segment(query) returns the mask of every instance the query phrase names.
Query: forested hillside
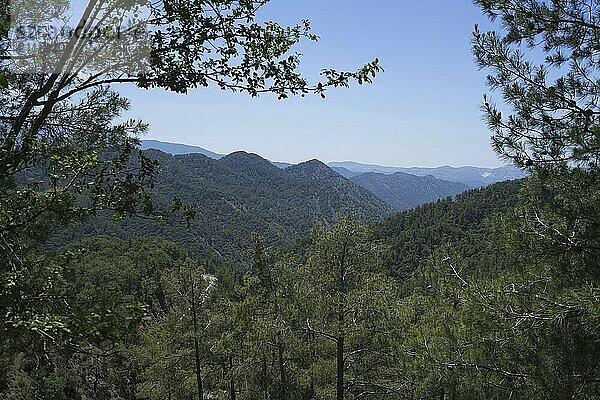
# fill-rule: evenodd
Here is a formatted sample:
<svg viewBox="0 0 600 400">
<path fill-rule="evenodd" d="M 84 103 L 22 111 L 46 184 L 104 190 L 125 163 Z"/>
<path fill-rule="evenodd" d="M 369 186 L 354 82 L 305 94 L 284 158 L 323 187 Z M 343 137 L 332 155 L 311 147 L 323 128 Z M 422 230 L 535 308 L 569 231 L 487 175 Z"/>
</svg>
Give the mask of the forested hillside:
<svg viewBox="0 0 600 400">
<path fill-rule="evenodd" d="M 374 194 L 396 210 L 406 210 L 438 199 L 456 195 L 472 187 L 478 187 L 498 181 L 508 180 L 516 174 L 512 173 L 501 174 L 502 169 L 488 170 L 477 168 L 467 169 L 467 172 L 449 172 L 452 181 L 446 181 L 437 178 L 432 175 L 422 174 L 429 169 L 415 169 L 416 175 L 399 172 L 388 174 L 372 172 L 354 172 L 339 166 L 335 163 L 329 166 L 315 159 L 295 165 L 281 162 L 270 162 L 274 165 L 289 172 L 293 176 L 315 179 L 326 178 L 330 183 L 337 182 L 339 187 L 350 189 L 346 179 L 340 179 L 339 175 L 350 180 Z M 191 154 L 202 154 L 214 159 L 219 159 L 224 156 L 214 153 L 199 147 L 149 140 L 142 140 L 142 149 L 155 149 L 172 155 Z M 430 169 L 433 173 L 444 172 L 445 168 Z M 477 184 L 473 185 L 473 179 L 482 178 Z M 467 184 L 460 183 L 463 177 Z M 462 168 L 455 171 L 464 171 Z"/>
<path fill-rule="evenodd" d="M 70 392 L 99 398 L 144 399 L 189 398 L 201 388 L 205 398 L 327 398 L 339 391 L 342 398 L 402 399 L 412 396 L 435 398 L 448 391 L 458 398 L 504 398 L 505 391 L 495 389 L 508 373 L 519 377 L 506 388 L 521 398 L 543 398 L 550 387 L 553 399 L 565 386 L 543 383 L 548 370 L 562 382 L 594 366 L 596 333 L 567 332 L 565 327 L 544 324 L 515 327 L 512 322 L 521 320 L 517 308 L 547 304 L 546 298 L 503 298 L 504 283 L 519 276 L 512 266 L 526 253 L 507 254 L 507 223 L 528 202 L 522 197 L 536 186 L 533 182 L 516 181 L 497 184 L 404 212 L 369 227 L 351 218 L 343 218 L 331 228 L 314 228 L 301 245 L 289 249 L 266 246 L 261 237 L 254 235 L 248 249 L 250 265 L 196 260 L 190 251 L 159 239 L 120 239 L 99 236 L 72 243 L 51 256 L 54 263 L 63 264 L 62 281 L 54 289 L 77 301 L 77 317 L 67 321 L 88 350 L 105 354 L 89 371 L 86 356 L 80 356 L 76 348 L 51 355 L 55 366 L 41 375 L 26 364 L 5 368 L 0 389 L 19 395 L 17 379 L 26 380 L 31 388 L 48 396 Z M 22 360 L 30 359 L 30 349 L 12 341 L 8 343 Z M 593 394 L 598 385 L 583 379 L 573 385 L 584 393 Z M 546 343 L 556 334 L 569 337 L 570 341 Z M 587 356 L 569 352 L 573 340 Z M 470 352 L 470 346 L 489 347 L 491 352 Z M 69 312 L 61 303 L 53 306 L 53 313 Z M 590 316 L 581 322 L 592 327 L 597 317 Z M 555 296 L 558 288 L 546 287 L 544 293 Z M 499 348 L 495 342 L 514 339 Z M 560 289 L 569 299 L 570 287 Z M 463 323 L 474 318 L 478 326 Z M 573 360 L 588 360 L 575 367 Z M 544 359 L 531 356 L 542 352 Z"/>
<path fill-rule="evenodd" d="M 453 198 L 444 199 L 418 207 L 413 210 L 397 213 L 374 227 L 374 239 L 382 242 L 389 246 L 389 250 L 386 254 L 385 263 L 387 269 L 392 275 L 402 278 L 409 277 L 419 264 L 430 256 L 434 249 L 442 245 L 450 244 L 475 263 L 485 264 L 483 257 L 490 244 L 491 232 L 489 218 L 506 212 L 516 204 L 522 180 L 498 183 L 481 189 L 472 189 Z"/>
<path fill-rule="evenodd" d="M 461 183 L 450 182 L 442 180 L 430 175 L 421 177 L 399 172 L 389 175 L 378 173 L 368 172 L 349 178 L 351 180 L 376 195 L 399 211 L 410 209 L 423 204 L 433 202 L 439 199 L 454 196 L 465 191 L 469 188 Z"/>
<path fill-rule="evenodd" d="M 192 205 L 197 211 L 197 216 L 188 225 L 180 218 L 171 218 L 166 221 L 160 221 L 131 217 L 115 222 L 102 215 L 91 219 L 77 227 L 60 232 L 53 240 L 56 246 L 86 236 L 111 235 L 123 238 L 145 236 L 158 236 L 190 249 L 198 256 L 213 260 L 241 260 L 245 249 L 249 246 L 251 233 L 257 232 L 271 244 L 283 244 L 308 233 L 310 228 L 318 224 L 329 226 L 337 220 L 338 215 L 349 214 L 368 221 L 377 221 L 392 213 L 392 208 L 371 193 L 337 174 L 323 164 L 316 161 L 282 170 L 259 156 L 242 152 L 233 153 L 216 161 L 199 153 L 174 156 L 151 149 L 144 153 L 148 158 L 158 160 L 161 166 L 152 194 L 157 204 L 166 208 L 176 196 L 183 202 Z"/>
<path fill-rule="evenodd" d="M 282 168 L 254 154 L 238 152 L 216 159 L 200 154 L 171 155 L 155 150 L 141 151 L 139 137 L 148 131 L 148 124 L 131 118 L 130 103 L 115 86 L 137 85 L 145 97 L 213 88 L 255 97 L 271 94 L 278 100 L 313 95 L 325 100 L 328 90 L 372 83 L 383 69 L 378 58 L 347 72 L 324 66 L 312 81 L 302 74 L 300 41 L 318 41 L 306 19 L 294 26 L 282 26 L 262 13 L 269 0 L 86 1 L 71 9 L 68 1 L 0 2 L 0 400 L 413 400 L 600 399 L 600 0 L 473 0 L 498 31 L 484 32 L 475 24 L 471 39 L 472 54 L 490 90 L 480 105 L 495 153 L 511 166 L 495 172 L 473 167 L 436 169 L 478 188 L 506 176 L 521 178 L 476 189 L 397 213 L 382 198 L 400 208 L 420 197 L 433 198 L 458 187 L 434 180 L 436 186 L 419 186 L 427 177 L 367 175 L 380 198 L 316 160 Z M 357 119 L 324 121 L 336 113 L 321 113 L 312 102 L 297 121 L 321 115 L 313 136 L 366 119 L 370 124 L 367 138 L 377 140 L 381 113 L 374 96 L 359 104 L 336 95 L 333 108 L 356 113 Z M 444 127 L 458 114 L 432 110 L 447 83 L 431 73 L 415 86 L 424 102 L 405 99 L 421 108 L 419 127 L 437 118 Z M 403 20 L 424 27 L 431 38 L 452 39 L 459 31 L 437 30 L 430 15 L 460 24 L 474 4 L 451 3 L 465 15 L 436 13 L 446 2 L 427 8 L 418 2 L 404 2 L 401 12 L 419 6 L 429 20 Z M 429 59 L 452 72 L 447 40 L 433 51 L 411 33 L 402 44 L 416 43 L 425 54 L 396 52 L 419 67 L 401 77 L 412 80 Z M 393 29 L 401 25 L 395 18 L 364 19 L 368 12 L 382 13 L 380 7 L 346 9 L 359 17 L 359 41 L 374 49 L 364 27 Z M 235 119 L 247 125 L 247 111 L 231 114 L 228 100 L 225 114 L 207 106 L 201 111 L 221 128 Z M 296 120 L 269 114 L 264 135 L 289 129 Z M 395 101 L 406 87 L 395 86 L 382 111 L 402 110 Z M 338 17 L 343 4 L 320 2 L 317 9 Z M 342 147 L 347 131 L 341 129 L 328 145 Z M 196 115 L 180 114 L 195 130 L 200 124 Z M 452 91 L 464 90 L 472 82 L 452 80 Z M 203 106 L 220 90 L 205 91 Z M 58 23 L 60 36 L 46 35 Z M 431 154 L 447 154 L 447 149 L 437 148 Z M 349 169 L 339 172 L 358 180 Z M 288 19 L 281 9 L 272 15 Z M 407 178 L 416 185 L 397 184 Z"/>
</svg>

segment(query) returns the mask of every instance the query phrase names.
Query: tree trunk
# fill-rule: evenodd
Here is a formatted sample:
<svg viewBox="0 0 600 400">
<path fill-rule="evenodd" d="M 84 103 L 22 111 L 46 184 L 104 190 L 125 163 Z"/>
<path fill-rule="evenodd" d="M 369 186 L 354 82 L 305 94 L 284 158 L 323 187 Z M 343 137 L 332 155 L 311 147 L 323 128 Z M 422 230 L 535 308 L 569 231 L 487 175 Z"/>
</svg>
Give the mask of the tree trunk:
<svg viewBox="0 0 600 400">
<path fill-rule="evenodd" d="M 168 314 L 170 311 L 170 309 L 166 301 L 165 296 L 163 289 L 159 286 L 160 287 L 156 290 L 155 295 L 158 301 L 161 310 L 164 315 Z"/>
<path fill-rule="evenodd" d="M 339 331 L 338 332 L 336 356 L 337 360 L 337 381 L 336 400 L 344 400 L 344 373 L 345 369 L 344 350 L 344 330 L 343 330 L 345 314 L 345 303 L 340 300 L 340 304 L 338 306 L 337 322 Z M 346 282 L 345 278 L 346 272 L 346 263 L 345 263 L 348 250 L 348 242 L 346 241 L 343 246 L 340 261 L 339 276 L 338 278 L 339 292 L 344 294 L 343 300 L 347 298 L 345 296 L 347 293 Z"/>
<path fill-rule="evenodd" d="M 229 361 L 230 381 L 230 389 L 229 387 L 230 393 L 230 400 L 236 400 L 235 381 L 234 382 L 233 367 L 233 357 L 229 355 Z"/>
<path fill-rule="evenodd" d="M 316 360 L 316 347 L 314 343 L 315 341 L 315 335 L 314 333 L 310 333 L 310 341 L 312 360 Z M 310 381 L 309 392 L 310 398 L 315 397 L 314 378 L 315 373 L 313 371 L 310 375 Z"/>
<path fill-rule="evenodd" d="M 191 286 L 192 304 L 192 312 L 193 322 L 194 336 L 195 358 L 195 367 L 196 377 L 198 389 L 198 400 L 203 400 L 203 389 L 201 373 L 200 366 L 200 357 L 198 337 L 197 320 L 197 313 L 196 306 L 195 293 L 194 289 L 195 283 L 192 278 Z"/>
<path fill-rule="evenodd" d="M 337 381 L 336 400 L 344 400 L 344 371 L 345 367 L 344 358 L 344 336 L 340 336 L 337 340 L 337 349 L 336 353 L 337 359 Z"/>
<path fill-rule="evenodd" d="M 267 362 L 265 353 L 263 353 L 262 362 L 262 379 L 263 398 L 266 400 L 269 398 L 268 393 L 267 371 Z"/>
<path fill-rule="evenodd" d="M 281 400 L 287 400 L 287 381 L 285 369 L 284 354 L 284 346 L 280 341 L 278 344 L 278 357 L 280 374 L 281 392 Z"/>
</svg>

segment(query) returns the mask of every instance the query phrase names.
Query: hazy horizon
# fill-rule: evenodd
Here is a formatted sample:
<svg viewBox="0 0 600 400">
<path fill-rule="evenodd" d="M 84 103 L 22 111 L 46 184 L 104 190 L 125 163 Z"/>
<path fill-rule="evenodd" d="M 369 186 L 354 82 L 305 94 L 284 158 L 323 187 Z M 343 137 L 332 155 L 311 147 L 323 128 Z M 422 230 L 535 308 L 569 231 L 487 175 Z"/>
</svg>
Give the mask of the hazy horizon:
<svg viewBox="0 0 600 400">
<path fill-rule="evenodd" d="M 279 163 L 286 163 L 294 165 L 310 161 L 315 159 L 328 165 L 338 163 L 355 163 L 363 165 L 367 165 L 394 168 L 439 168 L 444 167 L 459 168 L 464 167 L 487 168 L 499 168 L 513 165 L 509 163 L 500 164 L 496 166 L 487 166 L 468 164 L 453 165 L 451 164 L 427 165 L 392 165 L 367 162 L 359 160 L 341 159 L 324 160 L 319 158 L 314 157 L 300 160 L 301 161 L 294 161 L 271 159 L 259 153 L 245 149 L 238 149 L 227 152 L 223 152 L 197 144 L 174 142 L 160 139 L 145 137 L 140 138 L 140 140 L 145 141 L 153 141 L 167 144 L 188 146 L 193 147 L 197 147 L 202 149 L 222 156 L 226 156 L 236 152 L 244 152 L 257 155 L 272 162 Z"/>
</svg>

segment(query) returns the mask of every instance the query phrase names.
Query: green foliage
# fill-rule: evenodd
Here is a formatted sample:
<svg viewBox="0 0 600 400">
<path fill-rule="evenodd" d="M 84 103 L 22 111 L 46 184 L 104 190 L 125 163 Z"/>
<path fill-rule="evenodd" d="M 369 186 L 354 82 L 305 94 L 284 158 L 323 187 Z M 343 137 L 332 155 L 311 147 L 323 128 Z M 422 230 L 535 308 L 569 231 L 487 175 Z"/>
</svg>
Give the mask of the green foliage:
<svg viewBox="0 0 600 400">
<path fill-rule="evenodd" d="M 418 395 L 426 397 L 476 398 L 568 398 L 597 399 L 598 390 L 598 306 L 598 215 L 597 130 L 598 126 L 597 79 L 598 65 L 593 54 L 600 30 L 595 24 L 599 10 L 597 2 L 567 1 L 546 2 L 532 0 L 523 2 L 501 1 L 475 1 L 493 18 L 500 17 L 505 33 L 474 33 L 474 53 L 481 67 L 493 69 L 487 83 L 499 90 L 514 113 L 507 118 L 486 101 L 484 109 L 493 133 L 493 143 L 499 154 L 519 165 L 531 167 L 534 172 L 524 183 L 516 203 L 496 214 L 482 233 L 488 244 L 471 246 L 457 235 L 432 252 L 429 261 L 421 264 L 412 276 L 405 302 L 406 307 L 404 337 L 399 341 L 409 350 L 408 367 Z M 546 57 L 537 64 L 526 60 L 526 50 L 533 60 L 541 54 Z"/>
<path fill-rule="evenodd" d="M 31 125 L 25 128 L 10 123 L 17 114 L 5 115 L 0 125 L 0 235 L 0 307 L 3 317 L 3 330 L 12 327 L 16 331 L 26 326 L 41 335 L 53 332 L 64 324 L 63 315 L 52 315 L 41 299 L 63 273 L 61 264 L 37 252 L 38 245 L 47 238 L 49 233 L 58 226 L 64 226 L 93 215 L 99 210 L 112 210 L 115 217 L 137 212 L 144 212 L 150 216 L 157 211 L 151 204 L 147 204 L 147 191 L 151 186 L 156 164 L 134 151 L 138 141 L 132 137 L 145 130 L 145 125 L 135 121 L 117 122 L 120 114 L 128 109 L 128 102 L 107 88 L 100 88 L 73 102 L 64 101 L 56 103 L 52 112 L 41 123 L 36 116 L 22 123 Z M 28 102 L 20 96 L 32 90 L 29 85 L 35 84 L 36 77 L 31 76 L 25 83 L 13 77 L 6 88 L 0 90 L 6 106 L 3 111 L 16 113 Z"/>
<path fill-rule="evenodd" d="M 13 292 L 21 297 L 19 304 L 27 318 L 12 314 L 6 315 L 12 325 L 4 325 L 0 334 L 3 343 L 0 352 L 2 371 L 0 379 L 0 395 L 4 398 L 63 398 L 132 399 L 134 377 L 126 359 L 126 350 L 136 339 L 140 322 L 147 316 L 165 314 L 165 290 L 161 280 L 163 273 L 189 256 L 171 243 L 150 239 L 127 241 L 105 238 L 96 238 L 75 243 L 55 254 L 44 258 L 45 267 L 31 270 L 39 273 L 27 275 L 29 287 L 35 289 L 35 293 Z M 51 319 L 28 314 L 29 310 L 38 310 L 42 316 L 51 315 Z"/>
<path fill-rule="evenodd" d="M 484 12 L 493 19 L 499 18 L 504 32 L 480 33 L 476 27 L 473 38 L 473 52 L 480 67 L 492 70 L 487 82 L 491 89 L 501 91 L 503 100 L 511 109 L 511 114 L 506 116 L 486 98 L 483 109 L 493 135 L 493 146 L 501 156 L 522 166 L 532 166 L 551 169 L 567 165 L 588 168 L 598 168 L 598 155 L 600 116 L 600 109 L 598 105 L 600 64 L 597 57 L 600 40 L 600 5 L 597 1 L 569 0 L 559 0 L 550 2 L 539 0 L 516 1 L 504 0 L 475 0 Z"/>
<path fill-rule="evenodd" d="M 148 70 L 140 76 L 139 84 L 143 87 L 163 87 L 182 93 L 199 86 L 206 87 L 213 84 L 223 90 L 241 91 L 256 96 L 262 93 L 275 93 L 280 100 L 295 95 L 317 94 L 323 96 L 328 87 L 348 87 L 353 80 L 359 84 L 370 83 L 377 73 L 382 71 L 378 58 L 355 71 L 341 72 L 331 69 L 321 71 L 322 81 L 311 84 L 299 73 L 301 55 L 293 49 L 302 40 L 318 41 L 318 37 L 311 33 L 309 21 L 303 20 L 301 24 L 285 27 L 273 21 L 262 23 L 256 21 L 256 13 L 271 0 L 237 1 L 211 0 L 191 3 L 185 0 L 167 0 L 152 6 L 152 11 L 158 18 L 156 23 L 152 20 L 149 24 L 153 29 L 150 61 Z"/>
<path fill-rule="evenodd" d="M 391 372 L 396 363 L 395 356 L 388 350 L 390 346 L 396 299 L 396 290 L 390 278 L 381 273 L 381 248 L 369 240 L 369 232 L 365 226 L 350 218 L 343 218 L 330 230 L 317 228 L 313 231 L 305 265 L 299 268 L 299 289 L 303 301 L 300 312 L 302 329 L 309 335 L 314 352 L 311 370 L 312 384 L 317 398 L 354 398 L 395 398 L 400 391 Z"/>
<path fill-rule="evenodd" d="M 425 385 L 422 390 L 433 392 L 446 391 L 459 398 L 505 398 L 512 395 L 521 398 L 596 398 L 598 387 L 598 279 L 595 269 L 597 252 L 589 251 L 597 237 L 597 230 L 578 220 L 594 211 L 598 203 L 596 198 L 585 198 L 578 193 L 547 196 L 551 181 L 534 178 L 526 181 L 519 204 L 508 213 L 496 217 L 489 237 L 494 243 L 484 252 L 492 255 L 495 263 L 472 264 L 466 261 L 460 247 L 443 247 L 437 250 L 429 262 L 421 266 L 413 276 L 411 294 L 405 301 L 415 311 L 406 322 L 410 327 L 407 341 L 420 359 L 428 361 L 430 368 L 425 370 L 416 362 L 411 370 L 420 371 L 416 379 Z M 579 181 L 586 192 L 595 187 L 594 176 L 577 172 L 568 176 L 554 177 L 552 182 Z M 568 207 L 564 207 L 568 197 L 573 203 Z M 564 236 L 564 228 L 569 229 L 569 236 Z"/>
<path fill-rule="evenodd" d="M 142 325 L 141 343 L 132 350 L 132 358 L 141 372 L 139 376 L 138 392 L 142 398 L 155 399 L 171 398 L 176 399 L 186 399 L 203 395 L 202 384 L 206 359 L 205 331 L 210 324 L 206 310 L 216 284 L 216 279 L 208 274 L 193 261 L 189 259 L 162 272 L 161 282 L 165 287 L 166 314 Z"/>
<path fill-rule="evenodd" d="M 550 187 L 542 187 L 539 178 L 527 179 L 515 206 L 514 192 L 522 183 L 511 182 L 464 194 L 455 201 L 447 200 L 394 217 L 381 226 L 388 241 L 404 230 L 393 221 L 415 221 L 434 226 L 444 214 L 451 222 L 463 221 L 466 232 L 429 243 L 408 282 L 400 283 L 386 275 L 386 248 L 366 226 L 344 217 L 330 229 L 315 228 L 300 248 L 288 250 L 271 249 L 257 234 L 252 238 L 251 265 L 232 274 L 232 265 L 209 267 L 222 281 L 209 276 L 174 245 L 151 240 L 89 239 L 71 246 L 67 251 L 79 273 L 63 276 L 79 296 L 100 298 L 99 310 L 110 304 L 143 306 L 146 318 L 133 314 L 136 331 L 88 332 L 88 344 L 98 350 L 115 341 L 118 352 L 95 370 L 96 387 L 116 398 L 186 398 L 198 396 L 198 371 L 205 396 L 224 399 L 401 398 L 408 396 L 501 399 L 511 395 L 519 398 L 568 397 L 592 398 L 597 389 L 598 295 L 594 282 L 597 271 L 582 266 L 594 265 L 596 254 L 574 244 L 590 245 L 597 227 L 572 219 L 576 215 L 595 212 L 596 197 L 584 198 L 579 191 L 567 196 L 544 196 Z M 44 371 L 44 382 L 51 382 L 57 394 L 88 390 L 81 377 L 90 364 L 82 352 L 76 359 Z M 15 394 L 15 385 L 24 390 L 39 377 L 22 366 L 30 353 L 21 351 L 6 364 L 11 368 L 4 372 Z M 127 313 L 116 308 L 113 319 L 89 320 L 90 327 L 126 327 Z M 561 183 L 579 181 L 582 191 L 591 189 L 595 176 L 576 173 L 553 180 L 558 189 Z M 571 241 L 561 242 L 560 229 L 568 229 L 579 228 Z M 477 236 L 487 243 L 472 249 Z M 194 329 L 192 306 L 196 306 L 196 325 Z M 573 213 L 561 214 L 569 203 Z M 93 315 L 96 305 L 88 305 L 86 309 Z M 117 376 L 128 367 L 130 372 Z"/>
<path fill-rule="evenodd" d="M 393 281 L 380 272 L 380 249 L 370 242 L 367 227 L 350 218 L 342 218 L 332 229 L 318 228 L 313 231 L 306 254 L 294 254 L 266 248 L 261 237 L 253 236 L 252 264 L 242 281 L 226 287 L 215 282 L 210 296 L 198 303 L 198 330 L 195 336 L 190 318 L 189 287 L 194 280 L 189 278 L 180 279 L 182 269 L 172 269 L 163 275 L 177 289 L 168 291 L 169 313 L 143 325 L 140 341 L 131 354 L 139 372 L 138 394 L 145 398 L 155 398 L 196 396 L 193 366 L 193 337 L 198 339 L 204 395 L 218 398 L 263 399 L 277 398 L 288 399 L 328 398 L 336 394 L 334 389 L 338 378 L 345 398 L 399 398 L 404 386 L 396 382 L 397 358 L 392 351 L 396 293 Z"/>
<path fill-rule="evenodd" d="M 600 6 L 594 1 L 476 1 L 488 15 L 502 19 L 504 34 L 474 32 L 474 52 L 480 66 L 492 69 L 489 85 L 500 90 L 514 114 L 505 119 L 489 102 L 484 105 L 498 153 L 520 165 L 532 167 L 532 176 L 521 182 L 505 182 L 396 215 L 372 229 L 352 218 L 335 216 L 335 208 L 348 211 L 357 205 L 365 217 L 379 217 L 369 197 L 356 199 L 356 187 L 346 187 L 315 163 L 285 172 L 254 156 L 235 154 L 217 162 L 198 156 L 172 157 L 152 152 L 163 164 L 162 176 L 152 183 L 157 164 L 135 151 L 134 135 L 145 129 L 139 122 L 115 122 L 128 103 L 100 84 L 108 79 L 130 79 L 144 87 L 161 86 L 177 91 L 210 84 L 255 95 L 267 90 L 282 98 L 292 94 L 321 93 L 328 86 L 346 86 L 351 79 L 367 83 L 379 68 L 376 61 L 355 73 L 324 72 L 325 81 L 312 87 L 297 72 L 299 57 L 288 53 L 303 36 L 313 40 L 307 23 L 289 28 L 254 22 L 255 12 L 269 1 L 214 1 L 196 2 L 163 1 L 150 9 L 154 22 L 152 57 L 144 73 L 127 78 L 113 76 L 123 64 L 85 81 L 61 64 L 58 75 L 17 76 L 2 66 L 0 84 L 2 110 L 0 182 L 0 303 L 3 319 L 0 329 L 0 397 L 10 399 L 48 398 L 63 399 L 330 399 L 451 398 L 455 399 L 558 398 L 597 399 L 600 388 L 600 225 L 600 179 L 598 168 L 597 42 Z M 158 239 L 88 238 L 49 254 L 40 254 L 39 243 L 58 225 L 72 223 L 102 210 L 119 217 L 138 212 L 168 219 L 154 204 L 167 207 L 174 193 L 204 208 L 185 240 L 189 251 Z M 237 266 L 230 259 L 215 266 L 190 258 L 218 245 L 227 249 L 221 260 L 249 247 L 249 265 Z M 129 230 L 167 237 L 185 232 L 173 223 L 121 221 Z M 322 224 L 287 250 L 271 246 L 306 231 L 316 223 Z M 525 60 L 525 50 L 546 57 L 537 66 Z M 95 234 L 93 224 L 81 226 Z M 153 200 L 146 191 L 155 188 Z"/>
<path fill-rule="evenodd" d="M 311 84 L 298 73 L 300 56 L 292 49 L 302 38 L 317 39 L 309 31 L 309 22 L 287 28 L 272 22 L 261 24 L 255 22 L 255 15 L 268 1 L 152 1 L 138 0 L 119 2 L 105 0 L 85 2 L 73 32 L 105 32 L 107 24 L 119 26 L 130 19 L 136 29 L 146 30 L 148 41 L 121 40 L 122 49 L 116 50 L 111 36 L 76 34 L 55 38 L 40 35 L 30 53 L 21 54 L 16 32 L 19 23 L 36 28 L 43 26 L 64 26 L 70 18 L 69 1 L 15 2 L 4 0 L 0 3 L 0 308 L 3 336 L 10 336 L 27 329 L 44 342 L 49 334 L 54 342 L 69 346 L 80 339 L 71 328 L 77 324 L 89 328 L 100 336 L 107 335 L 120 318 L 112 319 L 115 304 L 103 304 L 109 308 L 91 312 L 91 317 L 70 308 L 57 308 L 54 296 L 48 306 L 42 300 L 46 294 L 60 291 L 64 264 L 37 252 L 51 231 L 97 214 L 118 219 L 133 213 L 151 218 L 163 219 L 180 210 L 188 221 L 195 214 L 180 201 L 169 198 L 159 210 L 149 194 L 158 165 L 136 150 L 138 136 L 146 131 L 146 125 L 136 120 L 123 121 L 121 117 L 129 108 L 129 103 L 109 86 L 120 83 L 133 83 L 145 88 L 156 87 L 182 92 L 213 82 L 223 89 L 246 92 L 254 96 L 262 92 L 274 93 L 280 98 L 311 93 L 323 96 L 328 87 L 348 87 L 350 82 L 369 83 L 382 69 L 377 59 L 354 72 L 322 71 L 322 82 Z"/>
<path fill-rule="evenodd" d="M 401 280 L 408 278 L 421 262 L 427 259 L 434 249 L 442 245 L 451 244 L 459 249 L 463 255 L 476 264 L 483 262 L 484 253 L 489 241 L 488 237 L 490 233 L 488 228 L 487 219 L 498 213 L 506 212 L 516 203 L 521 181 L 508 181 L 480 189 L 471 190 L 457 196 L 421 206 L 416 209 L 396 214 L 374 227 L 373 238 L 381 241 L 388 246 L 384 263 L 389 274 Z"/>
</svg>

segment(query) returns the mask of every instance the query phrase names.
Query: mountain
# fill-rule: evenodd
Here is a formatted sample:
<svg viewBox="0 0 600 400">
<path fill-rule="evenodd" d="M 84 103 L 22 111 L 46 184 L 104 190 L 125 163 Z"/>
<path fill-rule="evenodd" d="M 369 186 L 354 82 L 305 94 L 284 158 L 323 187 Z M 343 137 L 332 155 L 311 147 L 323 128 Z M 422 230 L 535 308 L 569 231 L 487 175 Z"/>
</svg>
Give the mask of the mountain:
<svg viewBox="0 0 600 400">
<path fill-rule="evenodd" d="M 339 212 L 346 213 L 351 213 L 357 215 L 355 210 L 359 210 L 367 216 L 378 216 L 382 214 L 387 215 L 392 212 L 392 208 L 374 194 L 338 174 L 325 164 L 318 160 L 312 160 L 286 168 L 285 172 L 294 179 L 305 184 L 309 183 L 314 189 L 313 196 L 317 195 L 314 199 L 319 201 L 319 208 L 327 213 Z"/>
<path fill-rule="evenodd" d="M 417 176 L 399 172 L 388 174 L 369 172 L 351 177 L 349 179 L 373 193 L 397 210 L 407 210 L 426 203 L 433 202 L 439 199 L 456 195 L 463 192 L 469 188 L 465 184 L 441 180 L 431 175 L 423 176 Z"/>
<path fill-rule="evenodd" d="M 341 162 L 331 162 L 327 164 L 332 168 L 337 169 L 343 168 L 344 170 L 359 174 L 363 173 L 372 172 L 387 174 L 391 174 L 397 172 L 402 172 L 400 167 L 394 167 L 384 166 L 372 164 L 368 164 L 360 163 L 352 161 L 343 161 Z"/>
<path fill-rule="evenodd" d="M 52 241 L 56 246 L 83 237 L 102 235 L 109 235 L 123 238 L 145 236 L 157 236 L 191 249 L 198 257 L 216 260 L 239 260 L 244 258 L 243 252 L 251 246 L 251 233 L 256 232 L 263 236 L 268 244 L 281 244 L 299 237 L 307 232 L 316 224 L 330 225 L 337 220 L 338 213 L 355 215 L 366 220 L 377 221 L 393 212 L 392 208 L 372 193 L 339 175 L 322 163 L 313 161 L 283 170 L 257 155 L 243 152 L 236 152 L 216 160 L 201 154 L 172 155 L 156 150 L 146 150 L 146 155 L 159 161 L 161 166 L 153 192 L 154 199 L 159 205 L 168 206 L 174 197 L 197 207 L 198 215 L 188 228 L 184 222 L 172 218 L 163 222 L 131 217 L 115 223 L 106 222 L 106 216 L 100 216 L 73 229 L 63 232 Z"/>
<path fill-rule="evenodd" d="M 148 150 L 152 149 L 161 151 L 172 155 L 195 154 L 202 154 L 213 159 L 217 160 L 225 156 L 205 149 L 201 147 L 182 144 L 172 143 L 155 140 L 141 140 L 141 150 Z"/>
<path fill-rule="evenodd" d="M 364 173 L 372 172 L 383 174 L 393 174 L 399 172 L 419 176 L 426 176 L 430 175 L 442 180 L 462 184 L 470 188 L 478 188 L 502 181 L 522 178 L 526 176 L 525 172 L 512 166 L 507 166 L 496 168 L 485 168 L 465 166 L 461 167 L 455 167 L 445 166 L 434 168 L 408 167 L 394 167 L 360 163 L 352 161 L 332 162 L 327 165 L 345 178 L 352 178 Z M 141 150 L 155 149 L 172 155 L 201 154 L 217 160 L 225 156 L 200 147 L 152 140 L 141 140 Z M 291 163 L 269 161 L 280 169 L 285 169 L 291 167 Z"/>
<path fill-rule="evenodd" d="M 340 180 L 339 178 L 347 178 L 374 194 L 396 210 L 405 210 L 432 201 L 459 193 L 467 189 L 464 185 L 453 182 L 436 181 L 432 176 L 422 178 L 405 174 L 399 175 L 389 178 L 382 174 L 360 176 L 363 174 L 343 167 L 330 167 L 317 160 L 312 160 L 298 165 L 282 162 L 269 162 L 277 167 L 285 170 L 291 175 L 297 177 L 301 170 L 305 173 L 312 168 L 316 168 L 332 182 L 337 182 L 339 191 L 348 184 L 345 179 Z M 202 154 L 210 158 L 218 160 L 226 156 L 212 152 L 201 147 L 170 143 L 153 140 L 142 140 L 142 149 L 156 149 L 173 155 L 196 154 Z M 353 169 L 361 164 L 353 163 Z M 385 169 L 390 167 L 379 167 Z"/>
<path fill-rule="evenodd" d="M 486 168 L 466 166 L 460 167 L 455 167 L 445 166 L 434 168 L 408 167 L 393 167 L 370 164 L 364 164 L 351 161 L 346 161 L 342 162 L 332 162 L 327 165 L 336 170 L 342 168 L 353 173 L 363 173 L 372 172 L 384 174 L 393 174 L 397 172 L 401 172 L 413 175 L 423 176 L 431 175 L 439 179 L 447 181 L 461 183 L 471 188 L 476 188 L 483 187 L 498 182 L 516 179 L 520 179 L 526 176 L 526 172 L 512 166 L 505 166 L 497 168 Z M 341 173 L 345 176 L 351 177 L 351 175 Z"/>
<path fill-rule="evenodd" d="M 444 166 L 436 168 L 420 168 L 416 167 L 406 168 L 401 171 L 419 176 L 432 175 L 440 179 L 449 181 L 462 183 L 472 188 L 480 188 L 495 183 L 510 180 L 521 179 L 527 176 L 526 172 L 513 166 L 506 166 L 495 168 L 484 168 L 467 166 L 457 167 Z"/>
<path fill-rule="evenodd" d="M 314 159 L 299 164 L 290 166 L 291 167 L 286 168 L 286 172 L 291 176 L 297 179 L 306 179 L 316 181 L 328 181 L 338 183 L 346 183 L 348 180 L 319 160 Z"/>
</svg>

